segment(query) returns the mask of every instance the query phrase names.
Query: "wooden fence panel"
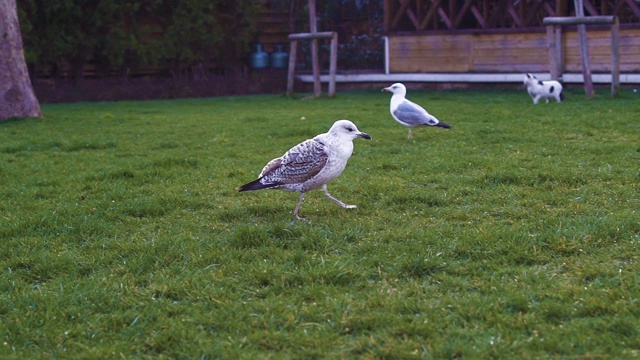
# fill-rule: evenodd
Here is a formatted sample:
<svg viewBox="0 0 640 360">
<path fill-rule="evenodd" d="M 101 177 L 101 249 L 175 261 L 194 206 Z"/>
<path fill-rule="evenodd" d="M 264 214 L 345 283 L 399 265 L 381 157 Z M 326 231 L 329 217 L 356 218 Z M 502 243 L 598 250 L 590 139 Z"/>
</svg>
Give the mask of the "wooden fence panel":
<svg viewBox="0 0 640 360">
<path fill-rule="evenodd" d="M 539 32 L 468 34 L 433 34 L 389 35 L 389 67 L 391 73 L 468 72 L 549 72 L 548 48 L 546 34 L 543 30 Z M 611 72 L 611 36 L 609 30 L 587 30 L 592 72 Z M 620 72 L 640 72 L 640 27 L 620 29 Z M 564 72 L 581 72 L 581 65 L 577 35 L 576 30 L 566 30 L 563 36 Z"/>
<path fill-rule="evenodd" d="M 611 39 L 610 30 L 591 30 L 587 28 L 588 43 L 592 72 L 611 72 Z M 620 67 L 620 72 L 640 72 L 640 28 L 634 31 L 628 30 L 620 30 L 619 45 Z M 581 72 L 581 66 L 579 45 L 577 32 L 566 32 L 563 36 L 565 46 L 564 49 L 565 71 L 572 72 Z"/>
<path fill-rule="evenodd" d="M 466 72 L 470 71 L 470 44 L 469 35 L 453 35 L 448 37 L 430 37 L 408 36 L 399 38 L 395 41 L 390 42 L 390 54 L 392 54 L 391 64 L 397 63 L 400 67 L 398 70 L 391 70 L 399 72 L 431 72 L 435 66 L 443 72 Z"/>
</svg>

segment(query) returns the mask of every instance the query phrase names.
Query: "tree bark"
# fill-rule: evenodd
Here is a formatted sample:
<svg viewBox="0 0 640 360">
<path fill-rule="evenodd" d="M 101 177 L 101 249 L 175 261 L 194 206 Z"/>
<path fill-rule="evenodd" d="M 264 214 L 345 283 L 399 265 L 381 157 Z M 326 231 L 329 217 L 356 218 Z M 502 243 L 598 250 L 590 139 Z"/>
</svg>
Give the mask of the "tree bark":
<svg viewBox="0 0 640 360">
<path fill-rule="evenodd" d="M 17 14 L 16 0 L 0 0 L 0 120 L 19 117 L 41 117 L 42 114 L 39 103 L 34 93 L 28 72 L 24 56 L 22 39 Z"/>
</svg>

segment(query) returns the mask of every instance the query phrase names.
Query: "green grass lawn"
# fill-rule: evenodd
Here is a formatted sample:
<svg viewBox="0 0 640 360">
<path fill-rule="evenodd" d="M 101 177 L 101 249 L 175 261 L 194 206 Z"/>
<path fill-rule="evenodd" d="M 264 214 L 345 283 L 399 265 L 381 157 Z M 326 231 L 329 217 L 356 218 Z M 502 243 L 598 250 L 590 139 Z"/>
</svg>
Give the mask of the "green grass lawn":
<svg viewBox="0 0 640 360">
<path fill-rule="evenodd" d="M 613 100 L 605 88 L 588 101 L 581 89 L 571 89 L 564 104 L 533 104 L 524 90 L 447 91 L 409 90 L 409 96 L 454 129 L 415 128 L 413 140 L 407 140 L 407 129 L 393 121 L 388 110 L 390 95 L 375 89 L 339 93 L 337 98 L 302 101 L 281 96 L 261 96 L 163 101 L 43 105 L 45 118 L 0 122 L 0 357 L 12 359 L 51 358 L 161 358 L 198 359 L 367 358 L 374 359 L 444 358 L 567 359 L 640 357 L 640 98 L 629 90 Z M 332 195 L 359 208 L 342 210 L 318 191 L 307 195 L 300 214 L 310 221 L 295 221 L 292 213 L 298 194 L 271 190 L 237 193 L 236 187 L 255 178 L 266 162 L 298 143 L 325 131 L 339 118 L 349 118 L 374 140 L 355 140 L 355 152 L 341 177 L 328 185 Z"/>
</svg>

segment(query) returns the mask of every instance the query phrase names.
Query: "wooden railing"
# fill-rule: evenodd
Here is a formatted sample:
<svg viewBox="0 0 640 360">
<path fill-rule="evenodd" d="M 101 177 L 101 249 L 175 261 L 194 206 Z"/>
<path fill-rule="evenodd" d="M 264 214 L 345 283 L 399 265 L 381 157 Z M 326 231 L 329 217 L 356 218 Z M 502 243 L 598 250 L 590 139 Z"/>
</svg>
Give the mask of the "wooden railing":
<svg viewBox="0 0 640 360">
<path fill-rule="evenodd" d="M 404 32 L 444 30 L 453 31 L 468 29 L 484 30 L 511 28 L 520 28 L 543 27 L 542 21 L 545 17 L 554 16 L 574 16 L 573 1 L 569 0 L 466 0 L 462 1 L 450 0 L 384 0 L 384 24 L 385 32 Z M 640 4 L 635 0 L 584 0 L 585 16 L 616 15 L 622 23 L 640 23 Z"/>
</svg>

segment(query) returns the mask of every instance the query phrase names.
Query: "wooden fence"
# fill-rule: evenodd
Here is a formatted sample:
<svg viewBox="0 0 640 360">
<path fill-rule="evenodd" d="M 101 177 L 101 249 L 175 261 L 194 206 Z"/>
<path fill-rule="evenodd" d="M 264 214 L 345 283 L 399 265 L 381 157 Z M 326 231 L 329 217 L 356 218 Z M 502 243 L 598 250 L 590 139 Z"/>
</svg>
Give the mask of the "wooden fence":
<svg viewBox="0 0 640 360">
<path fill-rule="evenodd" d="M 410 33 L 389 35 L 389 69 L 391 73 L 464 72 L 549 72 L 549 58 L 547 38 L 543 27 L 539 31 L 476 33 L 454 33 L 414 34 Z M 611 37 L 609 28 L 596 29 L 588 28 L 587 33 L 592 72 L 611 72 Z M 619 43 L 621 72 L 640 72 L 640 25 L 621 27 Z M 576 29 L 569 28 L 562 34 L 564 72 L 581 72 L 581 63 Z"/>
</svg>

